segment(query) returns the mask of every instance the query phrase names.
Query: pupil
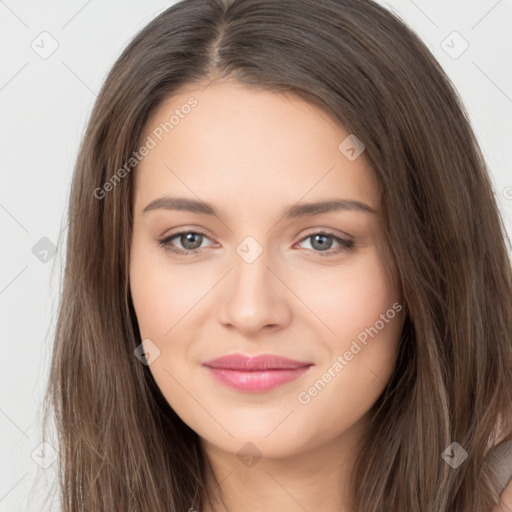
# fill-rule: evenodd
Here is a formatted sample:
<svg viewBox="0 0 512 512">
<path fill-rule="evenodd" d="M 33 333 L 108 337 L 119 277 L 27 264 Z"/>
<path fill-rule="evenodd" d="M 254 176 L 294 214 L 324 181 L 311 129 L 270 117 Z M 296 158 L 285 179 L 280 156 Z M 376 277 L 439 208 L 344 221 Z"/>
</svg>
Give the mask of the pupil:
<svg viewBox="0 0 512 512">
<path fill-rule="evenodd" d="M 322 250 L 329 249 L 332 244 L 332 240 L 330 244 L 321 241 L 322 237 L 323 239 L 330 238 L 330 236 L 328 235 L 315 235 L 313 238 L 313 247 L 315 247 L 315 243 L 319 243 L 319 244 L 318 248 Z"/>
<path fill-rule="evenodd" d="M 182 236 L 182 243 L 185 248 L 191 249 L 195 249 L 201 246 L 201 235 L 194 233 L 189 233 L 187 234 Z M 194 238 L 198 238 L 195 241 L 194 243 Z M 190 242 L 192 246 L 189 245 Z M 199 243 L 196 242 L 199 240 Z"/>
</svg>

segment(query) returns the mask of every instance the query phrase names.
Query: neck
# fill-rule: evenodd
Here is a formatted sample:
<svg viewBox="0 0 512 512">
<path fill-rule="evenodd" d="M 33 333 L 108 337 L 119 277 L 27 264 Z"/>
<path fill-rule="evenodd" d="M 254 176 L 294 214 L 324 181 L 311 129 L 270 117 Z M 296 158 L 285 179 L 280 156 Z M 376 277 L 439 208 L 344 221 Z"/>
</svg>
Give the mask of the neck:
<svg viewBox="0 0 512 512">
<path fill-rule="evenodd" d="M 351 493 L 349 479 L 361 439 L 361 425 L 354 425 L 339 436 L 310 449 L 279 458 L 262 458 L 249 467 L 243 464 L 235 454 L 225 451 L 203 439 L 201 443 L 212 465 L 214 476 L 210 475 L 207 487 L 212 500 L 212 506 L 204 499 L 203 512 L 253 512 L 257 511 L 274 512 L 304 512 L 304 510 L 322 510 L 322 512 L 350 512 L 349 506 Z"/>
</svg>

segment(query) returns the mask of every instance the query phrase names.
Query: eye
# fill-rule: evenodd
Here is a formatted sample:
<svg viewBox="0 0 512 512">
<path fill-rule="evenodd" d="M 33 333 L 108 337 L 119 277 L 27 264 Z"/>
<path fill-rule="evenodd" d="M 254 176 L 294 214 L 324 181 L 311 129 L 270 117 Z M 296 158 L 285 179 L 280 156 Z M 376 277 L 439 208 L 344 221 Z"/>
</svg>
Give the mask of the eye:
<svg viewBox="0 0 512 512">
<path fill-rule="evenodd" d="M 159 245 L 163 247 L 165 251 L 171 252 L 180 256 L 190 256 L 195 254 L 201 252 L 201 246 L 204 238 L 208 238 L 206 234 L 198 231 L 183 231 L 176 233 L 158 241 Z M 171 242 L 176 238 L 182 246 L 183 249 L 171 245 Z"/>
<path fill-rule="evenodd" d="M 333 233 L 326 230 L 321 230 L 310 234 L 302 239 L 300 243 L 311 240 L 310 245 L 313 251 L 322 257 L 335 255 L 352 250 L 354 247 L 354 241 L 350 239 L 344 239 L 337 236 Z M 338 248 L 330 250 L 333 244 L 333 241 L 338 244 Z"/>
<path fill-rule="evenodd" d="M 158 241 L 158 244 L 166 251 L 181 256 L 187 257 L 201 252 L 203 240 L 210 238 L 202 231 L 188 230 L 172 234 Z M 299 244 L 311 239 L 311 250 L 322 257 L 331 256 L 352 250 L 354 247 L 354 241 L 349 239 L 344 239 L 337 236 L 333 233 L 326 230 L 321 230 L 312 233 L 300 240 Z M 172 245 L 175 239 L 181 244 L 182 248 Z M 339 244 L 336 249 L 331 249 L 333 243 Z"/>
</svg>

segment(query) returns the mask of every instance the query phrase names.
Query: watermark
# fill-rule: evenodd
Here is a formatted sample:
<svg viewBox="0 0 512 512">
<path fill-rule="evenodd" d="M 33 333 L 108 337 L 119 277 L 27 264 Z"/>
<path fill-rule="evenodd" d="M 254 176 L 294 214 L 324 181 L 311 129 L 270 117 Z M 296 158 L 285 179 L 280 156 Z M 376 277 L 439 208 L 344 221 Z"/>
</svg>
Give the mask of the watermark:
<svg viewBox="0 0 512 512">
<path fill-rule="evenodd" d="M 261 451 L 251 442 L 247 442 L 237 453 L 236 456 L 240 461 L 243 464 L 248 468 L 252 468 L 262 457 Z"/>
<path fill-rule="evenodd" d="M 263 249 L 259 243 L 257 242 L 255 238 L 251 236 L 247 236 L 237 247 L 236 250 L 237 254 L 247 263 L 250 264 L 256 260 L 262 253 Z"/>
<path fill-rule="evenodd" d="M 49 58 L 59 47 L 59 43 L 51 34 L 46 31 L 42 31 L 31 43 L 31 47 L 39 56 L 41 58 L 45 60 Z"/>
<path fill-rule="evenodd" d="M 365 150 L 365 146 L 363 142 L 354 134 L 350 134 L 339 144 L 338 149 L 349 161 L 355 161 Z"/>
<path fill-rule="evenodd" d="M 456 442 L 452 442 L 443 452 L 441 456 L 445 462 L 455 469 L 459 467 L 468 457 L 468 453 Z"/>
<path fill-rule="evenodd" d="M 299 392 L 297 398 L 299 403 L 303 405 L 309 404 L 312 398 L 316 397 L 353 359 L 367 345 L 369 336 L 373 339 L 397 313 L 401 311 L 403 307 L 400 303 L 396 302 L 386 312 L 380 315 L 379 320 L 376 321 L 373 326 L 366 328 L 357 335 L 356 339 L 352 340 L 350 348 L 341 355 L 337 355 L 336 359 L 315 383 L 306 390 Z"/>
<path fill-rule="evenodd" d="M 449 57 L 453 59 L 457 59 L 469 48 L 469 44 L 465 38 L 457 31 L 452 31 L 441 43 L 441 47 Z"/>
<path fill-rule="evenodd" d="M 151 365 L 160 355 L 161 352 L 159 348 L 151 339 L 147 338 L 142 341 L 142 343 L 137 346 L 134 351 L 134 354 L 140 362 L 147 366 Z"/>
<path fill-rule="evenodd" d="M 198 105 L 198 100 L 191 96 L 185 103 L 178 108 L 174 110 L 174 114 L 170 116 L 169 120 L 161 123 L 148 136 L 146 140 L 131 156 L 102 186 L 94 189 L 93 194 L 95 198 L 101 200 L 105 198 L 108 192 L 112 191 L 118 183 L 119 183 L 151 152 L 164 137 L 165 135 L 170 133 L 192 110 L 192 109 Z"/>
<path fill-rule="evenodd" d="M 31 458 L 42 468 L 46 470 L 56 461 L 58 457 L 58 453 L 56 449 L 48 442 L 44 441 L 37 446 L 31 453 Z"/>
<path fill-rule="evenodd" d="M 55 244 L 50 240 L 46 237 L 42 237 L 32 248 L 32 252 L 42 263 L 46 263 L 54 257 L 57 252 L 57 248 Z"/>
</svg>

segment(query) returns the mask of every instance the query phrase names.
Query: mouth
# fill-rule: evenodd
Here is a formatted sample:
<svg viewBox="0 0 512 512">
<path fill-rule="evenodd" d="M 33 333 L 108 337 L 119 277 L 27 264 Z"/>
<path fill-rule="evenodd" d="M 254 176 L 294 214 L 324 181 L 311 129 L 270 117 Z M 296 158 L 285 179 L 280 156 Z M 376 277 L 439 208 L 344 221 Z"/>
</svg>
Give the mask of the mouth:
<svg viewBox="0 0 512 512">
<path fill-rule="evenodd" d="M 295 380 L 307 372 L 314 363 L 300 361 L 273 355 L 262 355 L 255 357 L 251 357 L 240 354 L 232 354 L 205 362 L 202 365 L 207 368 L 213 378 L 229 387 L 246 392 L 261 392 L 268 391 Z"/>
</svg>

